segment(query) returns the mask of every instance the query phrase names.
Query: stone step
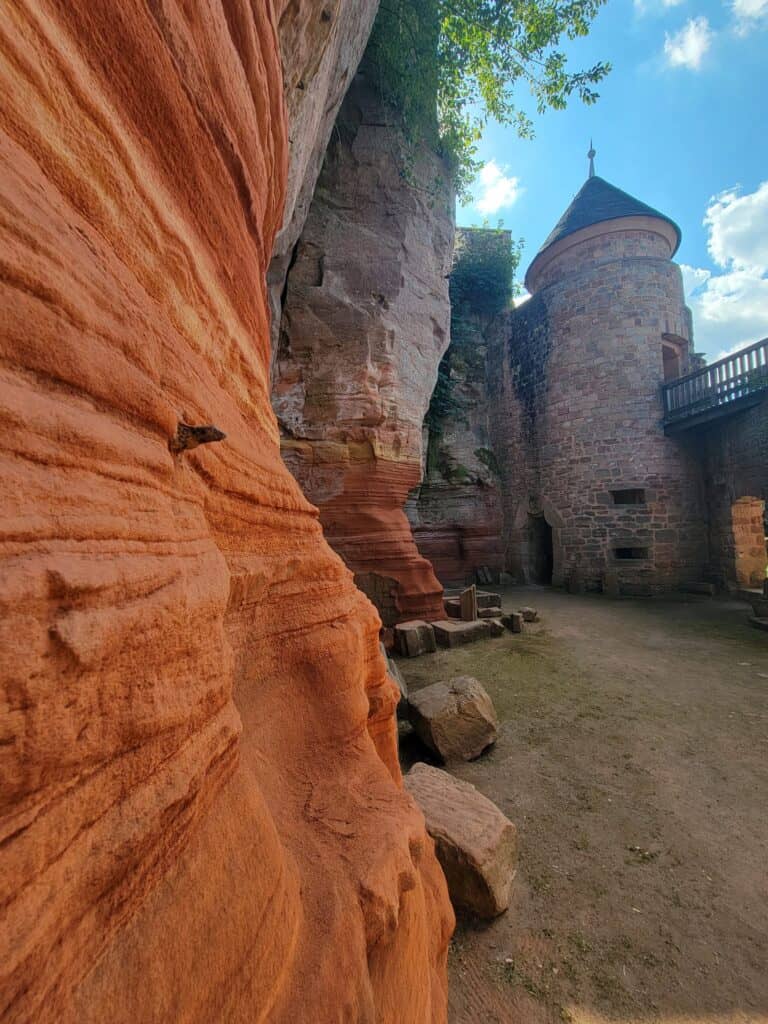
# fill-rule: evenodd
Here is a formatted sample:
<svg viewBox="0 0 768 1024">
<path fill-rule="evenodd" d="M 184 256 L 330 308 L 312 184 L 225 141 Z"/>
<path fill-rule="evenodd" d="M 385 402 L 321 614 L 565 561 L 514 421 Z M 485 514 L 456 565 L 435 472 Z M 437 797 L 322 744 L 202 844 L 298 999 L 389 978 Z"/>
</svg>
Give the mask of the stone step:
<svg viewBox="0 0 768 1024">
<path fill-rule="evenodd" d="M 449 619 L 431 623 L 437 645 L 444 647 L 451 648 L 486 638 L 491 635 L 491 628 L 488 620 L 477 620 L 470 622 Z"/>
</svg>

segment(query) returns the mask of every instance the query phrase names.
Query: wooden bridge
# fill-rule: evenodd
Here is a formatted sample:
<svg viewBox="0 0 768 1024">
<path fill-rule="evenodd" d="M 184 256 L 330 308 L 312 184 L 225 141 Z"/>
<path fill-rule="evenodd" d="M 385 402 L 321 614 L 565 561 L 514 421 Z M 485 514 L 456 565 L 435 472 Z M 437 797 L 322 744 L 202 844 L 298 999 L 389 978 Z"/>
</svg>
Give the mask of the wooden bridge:
<svg viewBox="0 0 768 1024">
<path fill-rule="evenodd" d="M 731 414 L 759 403 L 768 389 L 768 337 L 747 348 L 682 377 L 677 378 L 662 385 L 665 433 L 674 434 Z"/>
</svg>

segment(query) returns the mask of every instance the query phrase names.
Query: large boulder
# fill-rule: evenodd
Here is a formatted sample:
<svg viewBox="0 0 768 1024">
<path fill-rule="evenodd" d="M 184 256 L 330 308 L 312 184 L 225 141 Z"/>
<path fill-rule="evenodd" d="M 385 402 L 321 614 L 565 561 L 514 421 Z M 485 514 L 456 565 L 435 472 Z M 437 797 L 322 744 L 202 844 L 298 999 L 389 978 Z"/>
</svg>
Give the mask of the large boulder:
<svg viewBox="0 0 768 1024">
<path fill-rule="evenodd" d="M 509 907 L 512 884 L 516 873 L 517 847 L 515 827 L 497 807 L 470 784 L 456 779 L 445 771 L 418 762 L 405 777 L 405 784 L 424 814 L 428 831 L 435 841 L 437 855 L 445 874 L 453 907 L 487 918 L 493 918 Z"/>
<path fill-rule="evenodd" d="M 498 721 L 492 701 L 480 683 L 472 677 L 464 676 L 432 684 L 410 695 L 409 700 L 409 718 L 421 740 L 444 760 L 471 760 L 477 757 L 496 740 L 498 733 Z"/>
</svg>

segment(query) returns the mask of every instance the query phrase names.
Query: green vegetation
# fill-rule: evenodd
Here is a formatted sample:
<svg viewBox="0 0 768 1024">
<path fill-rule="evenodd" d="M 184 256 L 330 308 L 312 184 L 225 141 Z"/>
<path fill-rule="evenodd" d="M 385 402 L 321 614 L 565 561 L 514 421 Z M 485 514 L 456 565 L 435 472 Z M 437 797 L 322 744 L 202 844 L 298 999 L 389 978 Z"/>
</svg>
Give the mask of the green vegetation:
<svg viewBox="0 0 768 1024">
<path fill-rule="evenodd" d="M 458 193 L 464 197 L 480 165 L 476 158 L 477 143 L 489 116 L 504 124 L 514 125 L 521 136 L 532 137 L 532 122 L 515 100 L 515 86 L 522 83 L 528 86 L 538 112 L 564 108 L 573 94 L 589 105 L 598 98 L 594 88 L 609 71 L 609 65 L 601 61 L 586 70 L 570 72 L 564 54 L 555 48 L 563 37 L 571 39 L 585 35 L 603 0 L 382 0 L 367 54 L 366 64 L 383 96 L 403 113 L 407 136 L 413 141 L 427 140 L 450 160 Z"/>
</svg>

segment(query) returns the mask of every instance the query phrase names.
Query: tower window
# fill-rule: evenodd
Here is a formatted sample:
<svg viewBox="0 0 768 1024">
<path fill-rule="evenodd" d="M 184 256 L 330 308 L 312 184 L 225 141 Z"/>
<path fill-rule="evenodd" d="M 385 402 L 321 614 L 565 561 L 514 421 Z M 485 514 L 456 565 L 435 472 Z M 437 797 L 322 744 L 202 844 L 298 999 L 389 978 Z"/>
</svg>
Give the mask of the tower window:
<svg viewBox="0 0 768 1024">
<path fill-rule="evenodd" d="M 615 505 L 642 505 L 646 504 L 645 489 L 634 488 L 632 489 L 611 490 L 611 494 Z"/>
<path fill-rule="evenodd" d="M 616 560 L 644 560 L 648 558 L 648 548 L 642 547 L 618 547 L 613 550 Z"/>
</svg>

